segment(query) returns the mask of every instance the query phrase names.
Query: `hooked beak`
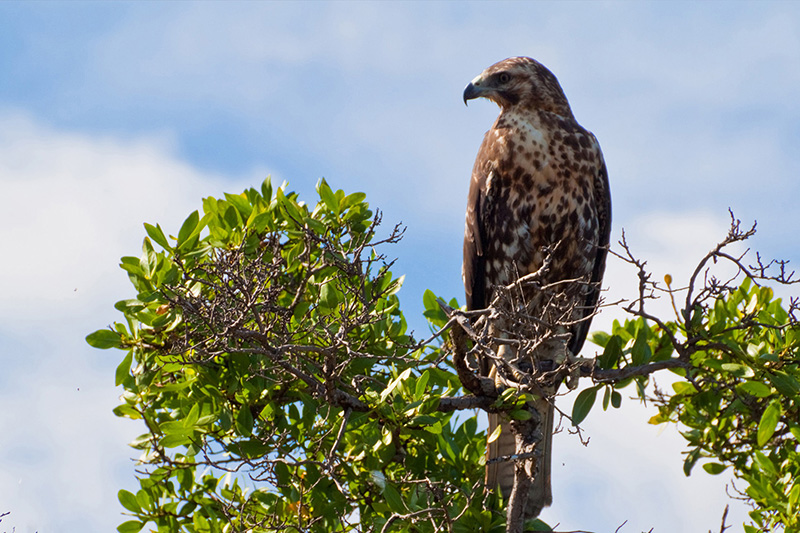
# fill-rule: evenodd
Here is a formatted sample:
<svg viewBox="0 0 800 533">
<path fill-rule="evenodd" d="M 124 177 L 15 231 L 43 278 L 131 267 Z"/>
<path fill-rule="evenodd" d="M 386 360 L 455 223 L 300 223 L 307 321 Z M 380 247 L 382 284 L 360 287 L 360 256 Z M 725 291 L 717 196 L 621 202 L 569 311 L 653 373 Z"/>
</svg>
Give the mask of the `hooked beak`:
<svg viewBox="0 0 800 533">
<path fill-rule="evenodd" d="M 482 96 L 485 91 L 485 89 L 479 85 L 476 85 L 475 80 L 467 85 L 463 93 L 463 99 L 466 106 L 469 100 L 477 98 Z"/>
</svg>

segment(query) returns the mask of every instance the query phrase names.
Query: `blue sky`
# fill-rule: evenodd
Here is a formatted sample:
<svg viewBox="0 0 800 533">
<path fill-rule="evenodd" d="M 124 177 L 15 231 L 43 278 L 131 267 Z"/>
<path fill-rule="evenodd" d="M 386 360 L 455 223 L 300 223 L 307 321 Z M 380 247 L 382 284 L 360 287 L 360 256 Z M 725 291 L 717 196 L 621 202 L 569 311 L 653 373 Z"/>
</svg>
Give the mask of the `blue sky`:
<svg viewBox="0 0 800 533">
<path fill-rule="evenodd" d="M 608 164 L 614 202 L 614 238 L 624 227 L 632 245 L 658 274 L 682 275 L 726 231 L 728 206 L 745 221 L 758 220 L 760 231 L 753 245 L 770 256 L 800 259 L 797 236 L 800 154 L 800 4 L 785 2 L 576 2 L 511 3 L 0 3 L 0 189 L 6 199 L 0 217 L 0 234 L 8 252 L 0 268 L 0 511 L 12 511 L 0 527 L 4 531 L 110 531 L 122 520 L 115 491 L 134 485 L 128 442 L 143 429 L 111 415 L 119 392 L 113 388 L 113 369 L 122 354 L 92 350 L 82 342 L 85 334 L 116 319 L 113 303 L 132 294 L 117 259 L 139 251 L 145 221 L 173 228 L 206 197 L 257 185 L 268 173 L 312 199 L 314 183 L 323 176 L 335 187 L 366 192 L 372 205 L 384 210 L 386 229 L 399 220 L 409 227 L 394 271 L 407 277 L 400 296 L 411 326 L 423 331 L 421 295 L 426 288 L 461 299 L 460 256 L 467 183 L 478 144 L 498 111 L 489 101 L 462 105 L 462 88 L 486 66 L 511 55 L 531 55 L 556 73 L 580 122 L 598 136 Z M 567 528 L 612 532 L 626 519 L 622 532 L 718 529 L 726 480 L 698 472 L 687 480 L 680 471 L 681 440 L 674 430 L 645 426 L 649 411 L 637 407 L 589 417 L 587 448 L 565 433 L 556 437 L 555 504 L 544 517 Z M 632 295 L 633 273 L 612 261 L 608 273 L 609 298 Z M 606 313 L 595 322 L 601 328 L 617 315 Z"/>
</svg>

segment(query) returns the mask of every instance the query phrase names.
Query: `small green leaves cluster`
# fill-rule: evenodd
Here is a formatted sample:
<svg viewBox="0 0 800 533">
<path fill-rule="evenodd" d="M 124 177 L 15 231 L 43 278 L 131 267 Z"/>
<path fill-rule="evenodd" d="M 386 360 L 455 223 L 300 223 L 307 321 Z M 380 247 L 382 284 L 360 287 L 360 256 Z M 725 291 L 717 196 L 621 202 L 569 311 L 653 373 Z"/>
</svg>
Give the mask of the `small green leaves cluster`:
<svg viewBox="0 0 800 533">
<path fill-rule="evenodd" d="M 622 322 L 614 320 L 612 326 L 612 333 L 596 332 L 592 335 L 592 341 L 604 349 L 597 358 L 596 367 L 601 370 L 637 368 L 653 363 L 669 360 L 673 354 L 674 350 L 671 340 L 671 334 L 677 327 L 673 324 L 669 325 L 669 331 L 657 327 L 653 329 L 642 317 Z M 571 419 L 574 426 L 580 424 L 588 415 L 596 401 L 598 394 L 602 392 L 602 407 L 604 411 L 611 407 L 620 408 L 622 401 L 620 390 L 633 385 L 638 396 L 643 396 L 648 382 L 648 376 L 634 373 L 630 376 L 606 380 L 586 388 L 579 393 L 574 403 Z"/>
<path fill-rule="evenodd" d="M 438 349 L 416 346 L 408 333 L 396 293 L 403 281 L 393 276 L 379 246 L 398 241 L 401 231 L 397 228 L 383 241 L 375 238 L 379 217 L 370 210 L 363 194 L 334 191 L 322 179 L 316 188 L 320 198 L 313 206 L 266 180 L 260 188 L 203 200 L 203 211 L 191 213 L 174 236 L 148 223 L 141 256 L 121 259 L 137 296 L 115 304 L 125 319 L 86 337 L 96 348 L 116 348 L 125 352 L 115 376 L 124 393 L 115 414 L 142 422 L 146 431 L 131 444 L 141 453 L 138 491 L 120 491 L 119 499 L 129 517 L 117 530 L 132 533 L 147 527 L 158 531 L 198 533 L 245 531 L 436 531 L 443 522 L 457 532 L 502 530 L 503 517 L 486 510 L 482 488 L 485 435 L 477 430 L 476 417 L 455 416 L 438 408 L 441 397 L 459 392 L 461 385 Z"/>
<path fill-rule="evenodd" d="M 715 298 L 705 306 L 695 305 L 678 320 L 649 325 L 643 318 L 614 324 L 611 334 L 596 334 L 593 340 L 605 348 L 597 363 L 603 369 L 622 369 L 663 361 L 676 364 L 669 366 L 681 378 L 671 384 L 672 392 L 656 391 L 655 401 L 660 410 L 650 423 L 679 423 L 688 445 L 683 471 L 688 475 L 700 460 L 708 473 L 718 474 L 730 469 L 734 477 L 744 482 L 739 490 L 756 505 L 750 515 L 754 523 L 744 526 L 748 533 L 773 530 L 800 531 L 800 456 L 797 451 L 800 440 L 800 329 L 769 287 L 757 285 L 748 277 L 738 288 Z M 631 378 L 638 386 L 639 396 L 645 397 L 646 373 Z M 599 383 L 592 388 L 618 389 L 630 381 L 622 380 L 611 384 Z M 589 410 L 581 406 L 580 415 Z"/>
</svg>

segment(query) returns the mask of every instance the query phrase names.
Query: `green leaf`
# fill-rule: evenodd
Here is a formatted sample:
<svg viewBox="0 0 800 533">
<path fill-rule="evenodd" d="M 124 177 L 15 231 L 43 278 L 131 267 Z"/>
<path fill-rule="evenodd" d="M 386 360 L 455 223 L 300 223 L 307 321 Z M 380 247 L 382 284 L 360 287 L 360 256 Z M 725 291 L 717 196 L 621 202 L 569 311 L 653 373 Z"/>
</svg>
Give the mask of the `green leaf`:
<svg viewBox="0 0 800 533">
<path fill-rule="evenodd" d="M 134 494 L 128 491 L 123 489 L 118 492 L 118 499 L 124 508 L 134 513 L 138 513 L 141 512 L 141 508 Z"/>
<path fill-rule="evenodd" d="M 362 192 L 357 192 L 349 195 L 344 199 L 343 206 L 345 208 L 349 208 L 355 205 L 363 202 L 366 198 L 366 194 Z"/>
<path fill-rule="evenodd" d="M 240 408 L 236 418 L 236 428 L 238 433 L 243 436 L 248 437 L 252 434 L 252 432 L 254 421 L 252 414 L 248 406 L 245 405 Z"/>
<path fill-rule="evenodd" d="M 323 285 L 320 290 L 320 305 L 326 310 L 332 310 L 338 305 L 338 294 L 331 280 Z"/>
<path fill-rule="evenodd" d="M 440 299 L 438 299 L 432 291 L 426 290 L 423 296 L 423 304 L 425 308 L 423 314 L 434 327 L 442 327 L 447 321 L 447 317 L 439 304 Z"/>
<path fill-rule="evenodd" d="M 412 418 L 409 422 L 409 426 L 423 426 L 435 424 L 439 422 L 439 420 L 437 417 L 429 415 L 417 415 Z"/>
<path fill-rule="evenodd" d="M 736 388 L 740 394 L 747 394 L 761 398 L 768 397 L 771 393 L 772 389 L 770 387 L 763 383 L 755 381 L 747 381 L 739 384 Z"/>
<path fill-rule="evenodd" d="M 755 465 L 763 472 L 768 474 L 772 476 L 777 476 L 777 471 L 775 466 L 773 463 L 763 452 L 756 450 L 753 455 L 753 460 Z"/>
<path fill-rule="evenodd" d="M 177 239 L 177 248 L 181 249 L 193 235 L 198 226 L 199 220 L 199 212 L 196 210 L 189 215 L 180 228 Z"/>
<path fill-rule="evenodd" d="M 703 469 L 710 474 L 717 475 L 721 473 L 727 469 L 727 466 L 719 463 L 710 462 L 710 463 L 703 464 Z"/>
<path fill-rule="evenodd" d="M 319 179 L 316 189 L 322 200 L 328 209 L 338 216 L 339 214 L 339 203 L 337 200 L 335 195 L 323 177 Z"/>
<path fill-rule="evenodd" d="M 759 363 L 760 362 L 766 362 L 777 363 L 780 359 L 779 355 L 774 353 L 766 353 L 758 356 Z"/>
<path fill-rule="evenodd" d="M 171 250 L 169 243 L 160 225 L 156 224 L 156 226 L 146 223 L 144 223 L 145 229 L 150 238 L 166 250 Z"/>
<path fill-rule="evenodd" d="M 440 309 L 438 305 L 436 296 L 430 289 L 426 289 L 423 295 L 423 305 L 426 310 L 438 310 Z"/>
<path fill-rule="evenodd" d="M 686 458 L 684 462 L 683 468 L 684 474 L 688 477 L 691 473 L 691 471 L 696 463 L 700 456 L 700 449 L 696 448 L 688 453 Z"/>
<path fill-rule="evenodd" d="M 130 446 L 137 449 L 141 449 L 151 444 L 152 435 L 149 433 L 144 433 L 135 438 L 134 440 L 129 443 Z"/>
<path fill-rule="evenodd" d="M 724 363 L 721 365 L 721 369 L 737 377 L 751 377 L 755 374 L 751 367 L 736 363 Z"/>
<path fill-rule="evenodd" d="M 127 354 L 123 360 L 118 366 L 115 373 L 115 386 L 119 386 L 128 378 L 130 374 L 132 361 L 133 357 L 133 352 L 131 349 Z"/>
<path fill-rule="evenodd" d="M 608 333 L 600 331 L 590 333 L 589 337 L 589 341 L 601 347 L 605 347 L 612 336 Z"/>
<path fill-rule="evenodd" d="M 577 397 L 573 406 L 572 415 L 572 425 L 576 426 L 582 422 L 589 413 L 595 401 L 597 392 L 600 386 L 596 385 L 583 390 Z"/>
<path fill-rule="evenodd" d="M 264 231 L 273 220 L 274 215 L 271 211 L 268 211 L 257 214 L 249 224 L 257 233 Z"/>
<path fill-rule="evenodd" d="M 749 303 L 748 303 L 746 308 L 745 311 L 746 314 L 750 314 L 754 313 L 759 303 L 758 300 L 757 296 L 754 292 L 754 294 L 751 294 Z"/>
<path fill-rule="evenodd" d="M 225 198 L 231 203 L 238 212 L 243 220 L 248 220 L 252 212 L 252 206 L 245 196 L 244 194 L 235 195 L 227 193 L 224 193 Z"/>
<path fill-rule="evenodd" d="M 276 191 L 276 197 L 280 206 L 283 208 L 287 218 L 297 223 L 301 222 L 303 218 L 300 207 L 295 200 L 291 198 L 294 194 L 292 193 L 287 197 L 281 188 Z"/>
<path fill-rule="evenodd" d="M 396 279 L 392 280 L 390 286 L 387 290 L 385 294 L 387 296 L 395 294 L 401 289 L 404 283 L 405 279 L 405 275 L 401 275 Z"/>
<path fill-rule="evenodd" d="M 648 343 L 648 334 L 652 331 L 643 323 L 638 330 L 634 344 L 631 350 L 631 361 L 634 366 L 638 366 L 649 362 L 652 356 L 652 352 Z"/>
<path fill-rule="evenodd" d="M 776 371 L 767 375 L 768 378 L 780 393 L 786 396 L 794 396 L 800 394 L 800 383 L 793 376 L 781 371 Z"/>
<path fill-rule="evenodd" d="M 269 202 L 272 198 L 273 188 L 271 182 L 271 176 L 267 176 L 262 183 L 261 187 L 261 191 L 263 198 Z"/>
<path fill-rule="evenodd" d="M 120 533 L 138 533 L 143 528 L 145 524 L 139 521 L 127 521 L 117 526 L 117 531 Z"/>
<path fill-rule="evenodd" d="M 393 393 L 396 388 L 404 381 L 407 380 L 411 372 L 411 368 L 408 368 L 400 374 L 397 378 L 393 379 L 381 393 L 380 396 L 381 401 L 385 401 L 386 397 Z"/>
<path fill-rule="evenodd" d="M 389 483 L 387 483 L 383 490 L 384 497 L 386 498 L 386 502 L 391 510 L 396 513 L 403 514 L 407 513 L 408 511 L 399 492 Z"/>
<path fill-rule="evenodd" d="M 195 426 L 199 418 L 200 406 L 199 404 L 195 403 L 190 410 L 183 420 L 183 425 L 187 428 L 191 428 Z"/>
<path fill-rule="evenodd" d="M 423 397 L 425 393 L 428 382 L 430 378 L 430 373 L 427 369 L 418 379 L 416 383 L 415 390 L 415 399 L 419 399 Z"/>
<path fill-rule="evenodd" d="M 435 423 L 428 425 L 424 426 L 424 430 L 430 433 L 435 434 L 441 434 L 442 430 L 442 426 L 440 422 L 436 421 Z"/>
<path fill-rule="evenodd" d="M 533 417 L 532 416 L 531 412 L 526 409 L 518 409 L 510 411 L 509 415 L 511 419 L 518 420 L 527 420 Z"/>
<path fill-rule="evenodd" d="M 223 215 L 223 219 L 228 228 L 232 229 L 240 227 L 242 225 L 242 221 L 241 216 L 238 210 L 233 205 L 229 205 L 226 209 Z"/>
<path fill-rule="evenodd" d="M 191 441 L 190 437 L 186 434 L 182 433 L 177 433 L 164 436 L 160 441 L 161 446 L 168 448 L 174 448 L 180 446 L 188 445 Z"/>
<path fill-rule="evenodd" d="M 488 436 L 487 440 L 487 444 L 490 443 L 494 442 L 500 436 L 502 429 L 502 425 L 498 424 L 496 428 L 492 431 L 491 435 Z"/>
<path fill-rule="evenodd" d="M 94 331 L 86 337 L 86 342 L 91 346 L 100 349 L 119 348 L 122 346 L 121 337 L 118 333 L 107 329 Z"/>
<path fill-rule="evenodd" d="M 692 383 L 681 381 L 679 381 L 672 384 L 672 386 L 676 394 L 693 394 L 698 391 Z"/>
<path fill-rule="evenodd" d="M 131 405 L 126 403 L 115 407 L 112 411 L 116 416 L 121 417 L 127 417 L 133 419 L 138 419 L 142 418 L 140 413 L 134 409 Z"/>
<path fill-rule="evenodd" d="M 304 222 L 307 227 L 312 230 L 312 232 L 318 235 L 325 235 L 327 228 L 323 223 L 316 219 L 309 216 L 304 218 Z"/>
<path fill-rule="evenodd" d="M 613 335 L 607 340 L 603 353 L 599 359 L 599 364 L 601 368 L 605 369 L 614 367 L 618 362 L 622 354 L 622 345 L 621 340 L 617 335 Z"/>
<path fill-rule="evenodd" d="M 502 390 L 496 401 L 494 405 L 500 406 L 512 400 L 516 397 L 519 392 L 517 388 L 513 387 L 509 387 Z"/>
<path fill-rule="evenodd" d="M 774 433 L 782 411 L 780 402 L 776 399 L 770 402 L 762 415 L 761 419 L 758 426 L 757 437 L 757 443 L 760 447 L 765 445 L 770 439 Z"/>
<path fill-rule="evenodd" d="M 611 399 L 611 405 L 615 408 L 620 408 L 621 404 L 622 397 L 620 393 L 616 390 L 612 392 Z"/>
</svg>

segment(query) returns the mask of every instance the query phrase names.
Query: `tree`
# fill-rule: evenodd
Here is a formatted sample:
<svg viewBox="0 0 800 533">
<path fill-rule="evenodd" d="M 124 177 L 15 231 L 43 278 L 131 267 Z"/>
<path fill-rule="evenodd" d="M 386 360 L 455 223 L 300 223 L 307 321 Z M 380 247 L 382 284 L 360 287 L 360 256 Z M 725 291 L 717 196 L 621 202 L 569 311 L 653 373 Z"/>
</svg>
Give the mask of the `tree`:
<svg viewBox="0 0 800 533">
<path fill-rule="evenodd" d="M 402 238 L 402 228 L 394 227 L 384 239 L 376 238 L 381 216 L 371 211 L 362 193 L 334 192 L 322 179 L 317 186 L 320 199 L 312 206 L 266 180 L 260 188 L 203 200 L 203 215 L 191 213 L 175 236 L 168 238 L 160 226 L 146 224 L 142 256 L 121 259 L 138 296 L 115 304 L 125 319 L 86 337 L 97 348 L 120 348 L 126 353 L 116 372 L 116 383 L 125 390 L 115 415 L 142 421 L 146 430 L 131 446 L 141 451 L 138 472 L 141 487 L 136 493 L 120 490 L 118 499 L 132 517 L 117 528 L 121 532 L 139 532 L 148 522 L 161 531 L 211 532 L 256 531 L 523 531 L 521 516 L 506 520 L 502 502 L 483 486 L 485 434 L 478 430 L 476 409 L 507 414 L 534 435 L 537 422 L 529 406 L 535 395 L 555 395 L 553 384 L 565 380 L 572 389 L 580 378 L 593 380 L 577 397 L 570 421 L 579 425 L 602 392 L 602 408 L 621 407 L 621 389 L 633 385 L 639 396 L 654 399 L 660 409 L 650 422 L 680 422 L 689 447 L 685 472 L 703 458 L 705 470 L 715 475 L 729 467 L 747 486 L 742 494 L 756 505 L 746 532 L 799 529 L 800 486 L 793 481 L 800 468 L 797 452 L 800 377 L 795 300 L 786 309 L 759 280 L 790 283 L 784 263 L 746 267 L 742 258 L 727 254 L 727 246 L 752 236 L 734 220 L 728 237 L 702 261 L 684 289 L 653 282 L 623 241 L 624 258 L 640 268 L 640 296 L 626 307 L 633 317 L 593 337 L 604 351 L 595 359 L 572 360 L 503 389 L 476 372 L 475 355 L 491 350 L 490 313 L 511 313 L 515 291 L 523 283 L 537 283 L 534 275 L 505 288 L 489 310 L 467 313 L 427 291 L 423 297 L 432 335 L 423 341 L 409 336 L 396 293 L 403 279 L 394 277 L 384 248 Z M 659 292 L 671 298 L 686 297 L 672 321 L 648 314 L 646 300 Z M 718 259 L 733 262 L 746 279 L 738 286 L 720 282 L 706 271 Z M 535 343 L 553 332 L 532 317 L 509 342 Z M 672 393 L 647 388 L 650 373 L 667 369 L 681 376 Z M 550 530 L 539 520 L 528 522 L 526 530 Z"/>
</svg>

